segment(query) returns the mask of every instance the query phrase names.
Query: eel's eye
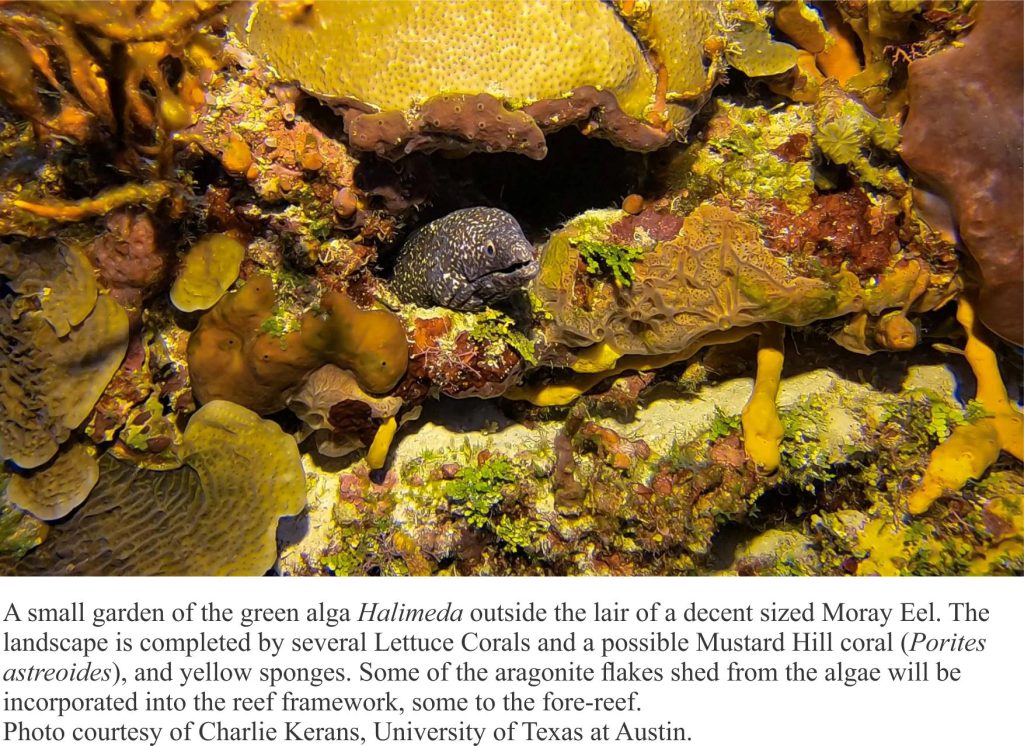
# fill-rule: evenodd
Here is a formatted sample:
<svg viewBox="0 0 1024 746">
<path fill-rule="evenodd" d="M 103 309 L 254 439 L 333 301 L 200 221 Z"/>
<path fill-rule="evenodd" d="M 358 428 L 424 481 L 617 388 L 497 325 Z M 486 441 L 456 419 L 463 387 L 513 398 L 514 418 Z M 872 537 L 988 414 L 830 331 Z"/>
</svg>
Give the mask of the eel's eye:
<svg viewBox="0 0 1024 746">
<path fill-rule="evenodd" d="M 488 241 L 484 247 L 485 254 L 490 257 L 495 256 L 495 247 L 493 241 Z"/>
</svg>

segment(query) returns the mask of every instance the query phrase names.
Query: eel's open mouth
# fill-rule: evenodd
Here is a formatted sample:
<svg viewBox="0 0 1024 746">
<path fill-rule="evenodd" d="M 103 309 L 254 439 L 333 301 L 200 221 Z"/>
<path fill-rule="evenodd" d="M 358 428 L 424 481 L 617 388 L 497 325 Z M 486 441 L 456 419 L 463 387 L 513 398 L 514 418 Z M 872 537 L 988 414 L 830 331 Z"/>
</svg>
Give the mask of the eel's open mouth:
<svg viewBox="0 0 1024 746">
<path fill-rule="evenodd" d="M 539 270 L 539 263 L 536 258 L 532 258 L 497 269 L 491 271 L 478 278 L 477 282 L 490 278 L 502 278 L 506 280 L 512 278 L 521 278 L 528 280 L 535 276 Z"/>
</svg>

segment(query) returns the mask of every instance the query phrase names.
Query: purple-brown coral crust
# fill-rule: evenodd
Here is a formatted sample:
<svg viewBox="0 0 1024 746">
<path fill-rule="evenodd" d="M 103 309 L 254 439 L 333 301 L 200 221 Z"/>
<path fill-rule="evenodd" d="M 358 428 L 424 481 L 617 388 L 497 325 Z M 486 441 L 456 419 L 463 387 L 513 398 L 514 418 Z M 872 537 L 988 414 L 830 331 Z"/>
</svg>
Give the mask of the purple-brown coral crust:
<svg viewBox="0 0 1024 746">
<path fill-rule="evenodd" d="M 489 353 L 486 344 L 473 339 L 469 332 L 459 332 L 446 343 L 443 339 L 452 335 L 452 322 L 445 318 L 415 319 L 410 348 L 410 364 L 405 378 L 394 392 L 410 404 L 422 399 L 431 388 L 444 395 L 455 398 L 473 397 L 486 398 L 499 396 L 517 381 L 522 369 L 522 358 L 508 346 L 495 353 Z"/>
<path fill-rule="evenodd" d="M 143 302 L 166 283 L 174 256 L 158 239 L 156 226 L 151 215 L 128 210 L 120 210 L 108 216 L 106 223 L 107 230 L 86 247 L 86 252 L 97 269 L 102 282 L 109 290 L 111 295 L 125 307 L 133 321 L 141 312 Z"/>
<path fill-rule="evenodd" d="M 411 122 L 400 112 L 366 113 L 356 109 L 346 109 L 344 117 L 351 145 L 389 159 L 398 159 L 410 153 L 443 150 L 447 152 L 517 152 L 534 159 L 543 159 L 548 152 L 544 135 L 574 125 L 586 133 L 604 137 L 617 146 L 636 151 L 653 151 L 669 143 L 675 136 L 672 131 L 639 121 L 622 112 L 613 93 L 583 85 L 566 98 L 539 101 L 517 110 L 510 109 L 490 94 L 444 94 L 428 99 Z"/>
<path fill-rule="evenodd" d="M 431 152 L 436 150 L 473 152 L 482 150 L 489 152 L 512 150 L 539 160 L 548 153 L 543 134 L 531 117 L 521 111 L 510 110 L 492 95 L 482 94 L 445 94 L 433 97 L 424 102 L 417 116 L 410 123 L 399 111 L 370 114 L 349 110 L 345 116 L 350 142 L 355 148 L 371 151 L 384 158 L 395 159 L 416 151 Z"/>
<path fill-rule="evenodd" d="M 781 256 L 801 255 L 813 257 L 825 266 L 837 268 L 845 264 L 853 272 L 863 278 L 877 274 L 887 267 L 899 245 L 895 215 L 886 213 L 876 208 L 862 189 L 855 188 L 842 192 L 812 195 L 809 209 L 794 215 L 780 201 L 765 212 L 763 218 L 769 228 L 769 246 Z"/>
<path fill-rule="evenodd" d="M 1019 345 L 1024 344 L 1024 146 L 1024 33 L 1024 5 L 1017 2 L 978 3 L 976 23 L 961 46 L 948 48 L 909 65 L 910 112 L 903 131 L 902 155 L 911 168 L 933 184 L 952 202 L 962 240 L 977 264 L 981 282 L 978 304 L 978 317 L 994 332 Z"/>
<path fill-rule="evenodd" d="M 567 98 L 539 101 L 524 107 L 523 111 L 535 119 L 543 132 L 551 132 L 569 125 L 576 125 L 587 134 L 600 135 L 618 147 L 639 151 L 652 151 L 664 146 L 673 140 L 676 135 L 670 130 L 646 124 L 623 113 L 612 92 L 599 90 L 592 86 L 583 86 L 573 91 Z"/>
<path fill-rule="evenodd" d="M 639 228 L 651 239 L 658 241 L 669 241 L 677 235 L 683 224 L 683 219 L 667 211 L 652 209 L 646 209 L 635 214 L 628 214 L 610 227 L 609 231 L 612 237 L 619 242 L 629 244 L 636 240 L 636 232 Z"/>
</svg>

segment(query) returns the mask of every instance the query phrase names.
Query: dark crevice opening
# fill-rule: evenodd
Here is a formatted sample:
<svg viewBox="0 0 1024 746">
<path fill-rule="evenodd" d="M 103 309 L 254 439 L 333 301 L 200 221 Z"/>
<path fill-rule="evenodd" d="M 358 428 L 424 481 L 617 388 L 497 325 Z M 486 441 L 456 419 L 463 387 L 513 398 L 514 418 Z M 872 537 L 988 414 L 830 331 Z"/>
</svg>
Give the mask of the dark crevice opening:
<svg viewBox="0 0 1024 746">
<path fill-rule="evenodd" d="M 543 160 L 533 160 L 515 153 L 478 153 L 456 158 L 438 152 L 422 157 L 416 171 L 429 177 L 423 188 L 424 200 L 415 220 L 408 225 L 410 230 L 459 209 L 475 206 L 486 206 L 504 209 L 516 217 L 530 241 L 540 242 L 570 218 L 593 208 L 618 207 L 624 198 L 639 189 L 649 171 L 649 155 L 620 149 L 602 139 L 585 136 L 573 127 L 547 136 L 548 154 Z M 379 163 L 376 168 L 383 172 L 385 164 Z"/>
</svg>

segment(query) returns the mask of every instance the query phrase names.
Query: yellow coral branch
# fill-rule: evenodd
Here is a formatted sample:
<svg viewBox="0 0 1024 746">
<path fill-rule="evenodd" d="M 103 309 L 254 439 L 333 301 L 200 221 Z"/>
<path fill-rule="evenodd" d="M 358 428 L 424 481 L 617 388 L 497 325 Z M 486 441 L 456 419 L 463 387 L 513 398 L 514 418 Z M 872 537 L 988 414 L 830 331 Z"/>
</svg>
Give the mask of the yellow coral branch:
<svg viewBox="0 0 1024 746">
<path fill-rule="evenodd" d="M 367 465 L 372 469 L 379 469 L 383 467 L 386 461 L 389 450 L 394 438 L 398 425 L 396 417 L 390 417 L 379 427 L 368 450 L 366 458 Z"/>
<path fill-rule="evenodd" d="M 171 191 L 171 183 L 158 181 L 147 184 L 129 184 L 105 190 L 97 196 L 73 201 L 60 201 L 34 202 L 17 199 L 9 201 L 13 206 L 38 216 L 64 222 L 71 222 L 106 214 L 122 206 L 140 203 L 153 204 L 167 197 Z"/>
<path fill-rule="evenodd" d="M 989 415 L 977 422 L 963 424 L 956 428 L 947 441 L 938 446 L 933 452 L 921 483 L 909 499 L 909 511 L 914 514 L 924 513 L 943 493 L 958 491 L 971 479 L 979 479 L 998 458 L 1002 450 L 1024 461 L 1024 415 L 1011 404 L 999 371 L 995 353 L 986 341 L 986 332 L 977 322 L 972 303 L 963 295 L 959 302 L 957 318 L 968 334 L 964 354 L 977 379 L 977 394 L 975 399 Z"/>
<path fill-rule="evenodd" d="M 779 418 L 776 405 L 784 359 L 784 335 L 782 326 L 771 324 L 760 335 L 756 376 L 751 396 L 741 415 L 741 421 L 746 452 L 760 469 L 770 472 L 777 470 L 780 463 L 780 446 L 783 435 L 783 427 Z"/>
<path fill-rule="evenodd" d="M 679 352 L 656 355 L 641 355 L 637 354 L 622 356 L 615 365 L 607 370 L 578 374 L 562 382 L 525 386 L 508 390 L 503 396 L 510 400 L 527 401 L 536 406 L 561 406 L 569 404 L 604 380 L 628 371 L 646 371 L 658 369 L 690 358 L 704 347 L 738 341 L 763 330 L 760 324 L 711 333 Z M 612 353 L 610 347 L 601 343 L 593 353 L 591 348 L 581 353 L 577 360 L 584 360 L 591 364 L 597 365 L 610 362 Z"/>
</svg>

